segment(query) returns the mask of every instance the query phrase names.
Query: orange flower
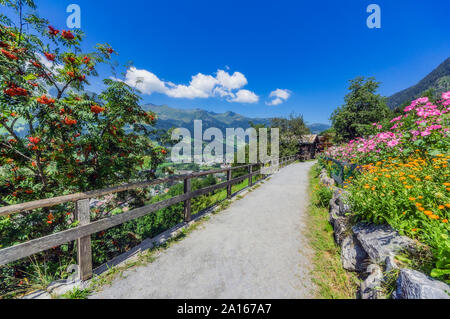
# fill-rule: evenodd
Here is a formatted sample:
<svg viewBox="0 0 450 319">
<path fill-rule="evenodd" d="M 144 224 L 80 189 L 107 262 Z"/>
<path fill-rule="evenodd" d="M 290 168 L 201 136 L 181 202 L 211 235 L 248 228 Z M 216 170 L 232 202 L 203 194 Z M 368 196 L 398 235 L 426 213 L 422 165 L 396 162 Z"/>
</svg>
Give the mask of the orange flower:
<svg viewBox="0 0 450 319">
<path fill-rule="evenodd" d="M 69 40 L 71 40 L 75 38 L 73 34 L 72 35 L 71 31 L 69 31 L 63 30 L 61 34 L 62 38 Z"/>
<path fill-rule="evenodd" d="M 427 211 L 429 210 L 425 211 L 424 210 L 424 214 L 428 216 L 431 216 L 433 214 L 432 211 Z"/>
<path fill-rule="evenodd" d="M 69 117 L 65 117 L 64 122 L 66 125 L 73 125 L 77 123 L 77 120 L 68 118 Z"/>
<path fill-rule="evenodd" d="M 444 223 L 448 223 L 448 219 L 443 219 L 442 222 Z"/>
<path fill-rule="evenodd" d="M 53 214 L 51 212 L 47 217 L 47 223 L 50 224 L 53 222 L 54 218 Z"/>
<path fill-rule="evenodd" d="M 442 210 L 443 209 L 446 207 L 443 205 L 439 205 L 438 208 Z"/>
<path fill-rule="evenodd" d="M 417 228 L 415 228 L 411 229 L 412 232 L 416 232 L 417 230 Z"/>
<path fill-rule="evenodd" d="M 421 207 L 416 208 L 420 211 L 424 211 L 425 209 L 422 207 Z"/>
<path fill-rule="evenodd" d="M 98 114 L 104 111 L 106 109 L 97 105 L 94 105 L 90 107 L 91 111 L 92 112 L 96 114 Z"/>
<path fill-rule="evenodd" d="M 51 26 L 48 26 L 49 32 L 50 35 L 54 36 L 58 34 L 59 32 L 60 31 L 56 29 Z"/>
<path fill-rule="evenodd" d="M 417 198 L 411 197 L 409 197 L 410 202 L 411 201 L 413 201 Z"/>
<path fill-rule="evenodd" d="M 42 97 L 37 98 L 37 102 L 41 104 L 51 104 L 55 102 L 55 99 L 49 98 L 51 99 L 47 98 L 47 96 L 45 95 L 40 96 Z"/>
<path fill-rule="evenodd" d="M 18 58 L 17 56 L 6 50 L 2 49 L 1 50 L 1 51 L 3 54 L 4 55 L 9 59 L 12 60 L 17 60 Z"/>
<path fill-rule="evenodd" d="M 46 52 L 44 52 L 45 57 L 50 61 L 54 61 L 56 56 L 53 54 Z"/>
</svg>

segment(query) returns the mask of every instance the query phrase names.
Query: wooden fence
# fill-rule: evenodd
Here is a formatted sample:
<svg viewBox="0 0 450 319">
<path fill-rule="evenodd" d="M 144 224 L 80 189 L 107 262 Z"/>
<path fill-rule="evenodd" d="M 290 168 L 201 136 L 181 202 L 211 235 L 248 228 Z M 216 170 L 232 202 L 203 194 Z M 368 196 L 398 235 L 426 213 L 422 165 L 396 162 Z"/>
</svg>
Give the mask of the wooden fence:
<svg viewBox="0 0 450 319">
<path fill-rule="evenodd" d="M 0 216 L 8 215 L 40 208 L 49 207 L 69 202 L 75 202 L 75 217 L 79 223 L 76 227 L 35 239 L 6 248 L 0 249 L 0 265 L 4 265 L 63 244 L 76 240 L 77 244 L 77 256 L 80 279 L 86 280 L 92 277 L 92 268 L 91 235 L 168 207 L 184 201 L 184 220 L 188 223 L 191 219 L 191 199 L 222 188 L 227 188 L 227 198 L 231 198 L 233 184 L 238 183 L 248 178 L 248 187 L 252 186 L 252 177 L 261 173 L 261 171 L 252 171 L 253 166 L 262 164 L 248 164 L 239 166 L 175 176 L 147 181 L 127 184 L 109 188 L 39 200 L 8 206 L 0 207 Z M 119 214 L 103 218 L 94 222 L 90 222 L 90 199 L 125 191 L 180 180 L 184 180 L 184 194 Z M 227 176 L 227 181 L 192 191 L 190 179 L 225 172 Z M 232 170 L 248 168 L 248 174 L 232 179 Z M 284 166 L 296 160 L 298 156 L 291 156 L 279 160 L 279 165 Z"/>
</svg>

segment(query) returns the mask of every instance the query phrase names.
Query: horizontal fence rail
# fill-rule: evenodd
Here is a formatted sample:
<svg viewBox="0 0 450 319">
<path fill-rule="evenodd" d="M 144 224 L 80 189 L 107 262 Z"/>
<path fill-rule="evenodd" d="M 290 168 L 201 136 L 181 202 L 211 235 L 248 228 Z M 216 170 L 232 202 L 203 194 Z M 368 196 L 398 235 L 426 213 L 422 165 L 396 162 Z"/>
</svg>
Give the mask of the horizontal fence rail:
<svg viewBox="0 0 450 319">
<path fill-rule="evenodd" d="M 7 206 L 0 208 L 0 216 L 41 208 L 49 207 L 69 202 L 76 202 L 75 215 L 80 224 L 76 227 L 58 232 L 9 247 L 0 249 L 0 266 L 32 255 L 72 241 L 77 241 L 78 261 L 80 280 L 88 280 L 92 275 L 92 257 L 90 235 L 99 232 L 149 214 L 184 201 L 184 220 L 188 223 L 191 219 L 191 199 L 223 188 L 227 188 L 227 198 L 231 198 L 231 186 L 248 178 L 250 187 L 252 183 L 252 177 L 261 174 L 262 170 L 252 171 L 253 166 L 262 164 L 258 163 L 201 172 L 183 175 L 179 175 L 147 181 L 127 184 L 103 189 L 45 199 Z M 90 214 L 89 199 L 125 191 L 180 180 L 184 180 L 184 194 L 115 215 L 106 217 L 93 222 L 90 221 Z M 191 179 L 217 173 L 226 173 L 228 181 L 191 191 Z M 284 158 L 278 161 L 278 166 L 284 166 L 298 159 L 297 155 Z M 248 168 L 248 174 L 232 179 L 232 170 Z"/>
</svg>

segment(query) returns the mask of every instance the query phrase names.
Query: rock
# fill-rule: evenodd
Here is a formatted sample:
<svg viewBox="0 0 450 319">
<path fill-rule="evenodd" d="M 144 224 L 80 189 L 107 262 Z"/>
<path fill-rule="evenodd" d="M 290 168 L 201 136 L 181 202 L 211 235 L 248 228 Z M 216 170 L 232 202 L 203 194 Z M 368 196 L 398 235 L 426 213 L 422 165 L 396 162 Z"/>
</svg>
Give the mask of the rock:
<svg viewBox="0 0 450 319">
<path fill-rule="evenodd" d="M 75 287 L 76 288 L 83 289 L 83 287 L 81 283 L 79 282 L 74 282 L 72 283 L 71 283 L 57 287 L 54 289 L 53 289 L 51 293 L 57 296 L 59 296 L 64 294 L 70 291 L 73 291 Z"/>
<path fill-rule="evenodd" d="M 330 214 L 331 212 L 331 211 L 335 211 L 335 214 L 338 215 L 339 215 L 339 207 L 337 203 L 336 204 L 336 199 L 333 197 L 332 197 L 329 203 L 330 209 Z"/>
<path fill-rule="evenodd" d="M 365 268 L 365 261 L 368 257 L 367 253 L 364 250 L 354 236 L 350 235 L 345 237 L 342 241 L 341 246 L 341 259 L 343 268 L 350 271 L 363 272 Z"/>
<path fill-rule="evenodd" d="M 53 291 L 64 286 L 66 286 L 66 280 L 57 280 L 52 282 L 46 287 L 47 292 L 52 293 L 53 293 Z"/>
<path fill-rule="evenodd" d="M 389 225 L 378 225 L 361 223 L 351 227 L 358 240 L 371 259 L 375 263 L 383 263 L 388 256 L 393 256 L 403 250 L 414 251 L 416 246 L 415 242 L 411 239 L 405 236 L 400 236 L 397 231 L 393 230 Z"/>
<path fill-rule="evenodd" d="M 322 169 L 320 174 L 319 175 L 319 179 L 320 183 L 328 187 L 331 187 L 335 185 L 335 180 L 328 176 L 328 173 L 326 169 Z"/>
<path fill-rule="evenodd" d="M 344 215 L 350 212 L 350 206 L 347 204 L 343 202 L 345 201 L 341 198 L 340 197 L 339 204 L 339 211 L 341 215 Z"/>
<path fill-rule="evenodd" d="M 322 174 L 322 172 L 319 176 L 319 179 L 320 183 L 328 187 L 334 186 L 335 184 L 335 183 L 334 179 L 330 178 L 327 174 Z"/>
<path fill-rule="evenodd" d="M 33 292 L 27 295 L 22 297 L 22 299 L 52 299 L 51 295 L 47 292 L 42 290 L 38 290 L 38 291 Z"/>
<path fill-rule="evenodd" d="M 397 289 L 394 298 L 399 299 L 450 299 L 450 286 L 445 283 L 430 277 L 420 272 L 409 269 L 401 269 L 400 274 L 397 280 Z"/>
<path fill-rule="evenodd" d="M 381 269 L 377 264 L 372 264 L 367 267 L 367 271 L 370 275 L 360 284 L 360 295 L 362 299 L 378 299 L 382 298 L 382 287 L 381 287 L 383 280 L 383 274 Z"/>
<path fill-rule="evenodd" d="M 347 232 L 348 226 L 347 227 L 348 222 L 348 218 L 340 216 L 338 206 L 334 206 L 330 207 L 329 220 L 330 223 L 333 227 L 335 240 L 338 245 L 340 245 Z"/>
<path fill-rule="evenodd" d="M 83 289 L 87 287 L 88 285 L 88 281 L 83 282 L 83 281 L 78 280 L 74 281 L 62 280 L 58 280 L 53 282 L 46 288 L 47 292 L 53 295 L 58 296 L 62 295 L 68 292 L 73 290 L 75 288 Z"/>
<path fill-rule="evenodd" d="M 348 225 L 348 219 L 344 217 L 339 217 L 335 219 L 334 219 L 332 225 L 333 223 L 334 231 L 334 236 L 335 240 L 338 245 L 342 245 L 341 244 L 343 240 L 348 234 L 349 233 L 347 223 Z"/>
<path fill-rule="evenodd" d="M 329 222 L 334 226 L 335 222 L 336 219 L 343 217 L 339 215 L 339 210 L 338 206 L 334 205 L 336 206 L 330 206 L 329 218 Z"/>
<path fill-rule="evenodd" d="M 390 272 L 396 269 L 398 269 L 398 267 L 395 262 L 395 260 L 393 256 L 387 256 L 385 262 L 385 270 L 386 272 Z"/>
</svg>

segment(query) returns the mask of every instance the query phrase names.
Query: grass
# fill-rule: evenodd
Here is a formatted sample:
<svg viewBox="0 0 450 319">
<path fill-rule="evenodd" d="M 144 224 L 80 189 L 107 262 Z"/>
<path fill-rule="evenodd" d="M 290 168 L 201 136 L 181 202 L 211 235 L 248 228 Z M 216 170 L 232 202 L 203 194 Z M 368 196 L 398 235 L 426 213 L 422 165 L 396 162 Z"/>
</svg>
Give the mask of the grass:
<svg viewBox="0 0 450 319">
<path fill-rule="evenodd" d="M 328 220 L 328 208 L 320 205 L 321 200 L 319 197 L 318 188 L 324 186 L 319 186 L 318 176 L 320 167 L 316 164 L 310 171 L 309 176 L 309 189 L 311 202 L 309 207 L 308 230 L 308 237 L 311 245 L 314 251 L 313 262 L 314 268 L 312 272 L 313 282 L 317 285 L 316 297 L 322 299 L 355 299 L 359 281 L 355 274 L 346 271 L 342 266 L 340 256 L 340 248 L 335 244 L 332 227 Z"/>
<path fill-rule="evenodd" d="M 73 290 L 68 292 L 64 294 L 59 297 L 61 299 L 86 299 L 89 294 L 90 293 L 88 289 L 84 289 L 74 288 Z"/>
</svg>

